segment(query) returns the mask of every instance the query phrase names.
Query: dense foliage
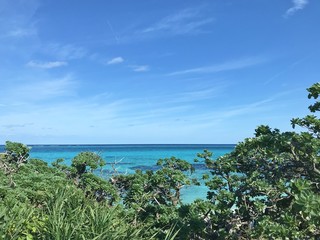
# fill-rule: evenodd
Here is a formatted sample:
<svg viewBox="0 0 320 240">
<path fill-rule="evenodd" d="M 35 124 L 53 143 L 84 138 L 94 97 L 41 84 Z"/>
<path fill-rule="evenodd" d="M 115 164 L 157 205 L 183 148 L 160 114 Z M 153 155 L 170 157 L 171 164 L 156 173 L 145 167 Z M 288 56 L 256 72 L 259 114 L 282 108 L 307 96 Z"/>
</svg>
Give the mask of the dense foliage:
<svg viewBox="0 0 320 240">
<path fill-rule="evenodd" d="M 157 171 L 145 171 L 137 170 L 134 174 L 122 175 L 115 172 L 106 177 L 99 176 L 106 163 L 99 154 L 84 151 L 73 158 L 71 166 L 64 165 L 60 158 L 50 166 L 44 161 L 37 159 L 29 159 L 29 148 L 23 144 L 7 141 L 5 148 L 6 152 L 0 155 L 0 239 L 188 239 L 301 239 L 320 238 L 320 120 L 315 114 L 320 111 L 320 104 L 317 100 L 320 93 L 320 84 L 316 83 L 308 89 L 308 97 L 316 100 L 309 108 L 312 114 L 305 117 L 291 120 L 293 128 L 298 126 L 306 130 L 298 132 L 285 132 L 265 126 L 259 126 L 255 131 L 254 137 L 246 139 L 237 145 L 231 153 L 214 160 L 211 152 L 205 151 L 197 155 L 206 165 L 209 171 L 203 177 L 208 190 L 207 200 L 197 200 L 190 204 L 181 203 L 181 190 L 185 185 L 199 184 L 198 180 L 192 179 L 193 165 L 183 160 L 175 158 L 159 159 Z"/>
<path fill-rule="evenodd" d="M 267 126 L 259 126 L 255 132 L 255 137 L 246 139 L 237 145 L 234 151 L 214 161 L 210 158 L 212 153 L 206 152 L 198 156 L 203 157 L 213 176 L 205 183 L 209 187 L 208 198 L 212 201 L 210 230 L 215 238 L 286 238 L 293 239 L 320 238 L 320 180 L 320 159 L 319 155 L 320 143 L 320 120 L 314 115 L 309 115 L 304 118 L 292 119 L 293 127 L 297 126 L 306 127 L 308 131 L 299 133 L 293 132 L 281 132 L 277 129 L 272 129 Z M 320 84 L 318 83 L 308 89 L 310 98 L 317 99 L 320 93 Z M 319 111 L 320 105 L 317 101 L 308 108 L 313 112 Z"/>
</svg>

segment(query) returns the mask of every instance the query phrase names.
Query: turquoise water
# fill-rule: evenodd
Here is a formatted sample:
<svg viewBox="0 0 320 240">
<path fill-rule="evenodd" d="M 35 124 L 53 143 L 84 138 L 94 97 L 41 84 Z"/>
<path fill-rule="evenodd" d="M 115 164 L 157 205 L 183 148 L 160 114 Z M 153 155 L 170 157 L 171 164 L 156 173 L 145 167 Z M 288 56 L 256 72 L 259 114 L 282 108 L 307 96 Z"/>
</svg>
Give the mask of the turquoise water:
<svg viewBox="0 0 320 240">
<path fill-rule="evenodd" d="M 126 174 L 133 173 L 137 169 L 145 170 L 149 169 L 153 170 L 157 169 L 156 163 L 159 158 L 168 158 L 174 156 L 177 158 L 183 159 L 191 163 L 194 163 L 194 159 L 197 158 L 197 153 L 201 153 L 205 149 L 206 149 L 214 153 L 213 159 L 232 151 L 235 145 L 227 144 L 190 144 L 184 145 L 148 144 L 122 144 L 120 145 L 31 145 L 30 157 L 44 160 L 50 164 L 59 158 L 63 158 L 65 160 L 65 164 L 70 165 L 73 157 L 74 157 L 79 153 L 85 151 L 90 151 L 95 152 L 101 155 L 107 163 L 107 164 L 103 171 L 98 173 L 105 177 L 113 171 L 111 164 L 117 161 L 116 168 L 118 173 Z M 204 186 L 198 187 L 185 187 L 182 191 L 182 197 L 184 202 L 190 202 L 198 198 L 205 198 L 208 189 Z M 201 179 L 202 174 L 207 171 L 203 163 L 195 163 L 196 172 L 190 177 L 195 177 Z M 4 150 L 1 145 L 0 150 Z"/>
</svg>

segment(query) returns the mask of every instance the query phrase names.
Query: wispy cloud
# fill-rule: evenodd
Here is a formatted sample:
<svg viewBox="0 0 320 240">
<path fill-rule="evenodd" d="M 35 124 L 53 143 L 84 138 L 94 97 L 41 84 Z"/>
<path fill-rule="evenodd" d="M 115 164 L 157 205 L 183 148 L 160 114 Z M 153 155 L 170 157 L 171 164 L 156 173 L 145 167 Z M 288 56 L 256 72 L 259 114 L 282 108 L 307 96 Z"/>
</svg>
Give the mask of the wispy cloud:
<svg viewBox="0 0 320 240">
<path fill-rule="evenodd" d="M 29 86 L 24 86 L 23 91 L 29 92 L 25 94 L 25 97 L 31 99 L 36 100 L 47 99 L 55 97 L 59 97 L 69 95 L 73 93 L 73 91 L 75 83 L 71 76 L 67 75 L 67 76 L 58 79 L 50 80 L 43 81 L 32 84 L 27 85 Z"/>
<path fill-rule="evenodd" d="M 150 70 L 150 67 L 147 65 L 132 65 L 134 66 L 129 66 L 134 70 L 132 71 L 139 72 L 146 72 Z"/>
<path fill-rule="evenodd" d="M 292 0 L 293 4 L 293 6 L 287 10 L 285 14 L 284 15 L 285 18 L 289 17 L 296 13 L 298 11 L 304 9 L 307 4 L 308 4 L 308 0 Z"/>
<path fill-rule="evenodd" d="M 261 113 L 271 111 L 274 107 L 273 102 L 274 98 L 270 98 L 263 100 L 254 102 L 243 105 L 234 105 L 227 108 L 222 108 L 216 107 L 218 108 L 213 110 L 208 109 L 207 111 L 203 111 L 196 114 L 182 115 L 181 117 L 188 123 L 192 125 L 213 126 L 224 125 L 230 123 L 229 121 L 231 121 L 237 117 L 237 119 L 242 119 L 241 121 L 248 116 L 252 114 L 256 114 L 259 112 Z"/>
<path fill-rule="evenodd" d="M 121 57 L 116 57 L 112 59 L 107 62 L 108 65 L 118 64 L 124 62 L 124 59 Z"/>
<path fill-rule="evenodd" d="M 307 55 L 307 56 L 300 59 L 290 64 L 284 68 L 283 69 L 272 76 L 264 83 L 267 84 L 268 84 L 278 78 L 284 74 L 285 74 L 295 68 L 302 63 L 308 59 L 312 54 L 311 54 Z"/>
<path fill-rule="evenodd" d="M 40 5 L 39 1 L 11 1 L 5 0 L 0 2 L 0 7 L 1 11 L 0 18 L 0 28 L 1 30 L 0 37 L 5 38 L 21 38 L 38 35 L 37 34 L 36 22 L 33 17 Z"/>
<path fill-rule="evenodd" d="M 57 43 L 51 43 L 44 46 L 43 47 L 43 51 L 48 54 L 54 56 L 59 59 L 66 60 L 80 59 L 86 56 L 87 56 L 88 52 L 85 48 L 81 47 L 71 44 L 67 44 L 65 45 Z"/>
<path fill-rule="evenodd" d="M 232 61 L 231 61 L 219 64 L 213 64 L 215 65 L 201 67 L 188 69 L 180 71 L 173 72 L 168 74 L 168 76 L 180 75 L 184 74 L 197 73 L 210 73 L 226 71 L 241 69 L 253 66 L 261 63 L 265 61 L 265 59 L 261 58 L 246 58 L 238 60 Z"/>
<path fill-rule="evenodd" d="M 197 90 L 186 92 L 181 93 L 176 96 L 173 100 L 177 102 L 197 101 L 208 99 L 215 97 L 220 94 L 222 87 L 218 86 L 219 87 L 212 87 L 207 89 Z"/>
<path fill-rule="evenodd" d="M 198 33 L 203 31 L 202 27 L 209 24 L 213 22 L 213 18 L 209 18 L 202 16 L 199 9 L 189 8 L 190 9 L 185 9 L 174 14 L 165 17 L 159 21 L 152 25 L 142 30 L 141 33 L 146 33 L 165 32 L 173 34 L 191 34 Z"/>
<path fill-rule="evenodd" d="M 63 66 L 65 66 L 69 63 L 62 61 L 45 62 L 43 62 L 31 61 L 26 64 L 29 67 L 39 68 L 48 69 L 55 68 Z"/>
<path fill-rule="evenodd" d="M 75 91 L 76 83 L 71 75 L 67 75 L 60 78 L 39 79 L 31 82 L 27 81 L 24 83 L 16 86 L 12 86 L 5 92 L 0 96 L 0 101 L 8 105 L 14 105 L 29 104 L 33 102 L 42 102 L 43 100 L 54 99 L 58 101 L 61 97 L 66 96 L 70 96 L 74 95 Z"/>
<path fill-rule="evenodd" d="M 32 27 L 30 28 L 19 28 L 12 30 L 11 30 L 5 35 L 6 37 L 21 38 L 25 37 L 34 36 L 38 33 L 37 32 L 36 28 Z"/>
<path fill-rule="evenodd" d="M 113 36 L 116 43 L 119 43 L 119 38 L 115 31 L 114 30 L 114 29 L 110 21 L 108 19 L 107 23 Z"/>
<path fill-rule="evenodd" d="M 22 124 L 10 124 L 2 125 L 2 127 L 9 129 L 19 128 L 23 128 L 33 125 L 33 123 L 24 123 Z"/>
<path fill-rule="evenodd" d="M 155 96 L 148 98 L 148 102 L 154 107 L 159 103 L 166 106 L 172 106 L 172 104 L 185 104 L 194 103 L 198 101 L 203 101 L 221 96 L 224 92 L 226 85 L 227 84 L 223 84 L 217 83 L 215 87 L 212 87 L 196 89 L 189 91 L 182 91 L 178 93 Z"/>
</svg>

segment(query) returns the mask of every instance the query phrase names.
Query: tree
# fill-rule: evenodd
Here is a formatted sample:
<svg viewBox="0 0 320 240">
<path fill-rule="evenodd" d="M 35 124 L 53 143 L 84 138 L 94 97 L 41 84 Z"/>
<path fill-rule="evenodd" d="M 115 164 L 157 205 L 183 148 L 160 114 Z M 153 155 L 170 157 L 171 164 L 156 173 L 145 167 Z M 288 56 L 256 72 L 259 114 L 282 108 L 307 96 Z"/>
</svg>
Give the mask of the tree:
<svg viewBox="0 0 320 240">
<path fill-rule="evenodd" d="M 76 174 L 80 176 L 86 172 L 86 168 L 88 167 L 89 168 L 88 171 L 92 173 L 95 170 L 100 167 L 100 168 L 106 165 L 106 163 L 101 156 L 93 152 L 82 152 L 73 158 L 71 166 L 76 170 Z"/>
<path fill-rule="evenodd" d="M 113 176 L 112 181 L 117 188 L 128 212 L 132 212 L 134 221 L 137 224 L 143 222 L 150 228 L 150 235 L 160 231 L 162 233 L 158 235 L 159 239 L 164 239 L 165 234 L 165 230 L 169 230 L 171 226 L 175 225 L 178 221 L 179 215 L 178 208 L 182 204 L 180 190 L 185 186 L 194 183 L 188 174 L 188 172 L 192 173 L 194 170 L 191 164 L 184 160 L 173 157 L 158 160 L 157 164 L 160 168 L 158 170 L 154 171 L 149 170 L 145 172 L 138 170 L 134 174 Z"/>
<path fill-rule="evenodd" d="M 0 155 L 0 169 L 2 169 L 4 174 L 8 176 L 9 182 L 9 186 L 13 186 L 16 184 L 15 183 L 13 179 L 13 174 L 18 171 L 18 170 L 23 164 L 27 162 L 29 155 L 30 148 L 23 144 L 15 142 L 6 141 L 5 148 L 6 152 L 5 153 Z"/>
<path fill-rule="evenodd" d="M 104 179 L 93 173 L 99 168 L 101 169 L 107 164 L 102 157 L 96 153 L 92 152 L 81 152 L 76 156 L 72 159 L 72 163 L 70 167 L 63 164 L 64 159 L 56 159 L 58 160 L 51 165 L 65 173 L 68 178 L 72 179 L 76 186 L 83 190 L 87 197 L 91 197 L 99 202 L 103 201 L 107 202 L 112 205 L 119 200 L 119 194 L 115 188 L 108 179 Z"/>
<path fill-rule="evenodd" d="M 21 143 L 16 142 L 6 141 L 5 147 L 7 158 L 11 163 L 13 162 L 19 165 L 27 161 L 29 154 L 30 148 L 25 145 Z"/>
<path fill-rule="evenodd" d="M 320 159 L 319 155 L 320 145 L 320 120 L 313 114 L 301 119 L 292 119 L 293 128 L 296 125 L 307 128 L 308 132 L 281 132 L 277 129 L 272 129 L 268 126 L 260 126 L 256 129 L 254 137 L 246 139 L 235 147 L 234 151 L 213 161 L 210 153 L 206 151 L 200 155 L 205 161 L 212 174 L 205 184 L 209 187 L 208 198 L 212 203 L 211 223 L 210 230 L 213 237 L 220 238 L 283 238 L 298 239 L 310 237 L 320 237 L 320 231 L 318 227 L 320 223 L 320 197 L 319 193 L 320 187 Z M 309 89 L 309 98 L 317 99 L 320 93 L 320 86 L 318 82 Z M 320 103 L 316 102 L 308 108 L 313 112 L 320 111 Z M 205 178 L 209 178 L 208 174 Z"/>
<path fill-rule="evenodd" d="M 191 164 L 184 160 L 178 159 L 174 157 L 163 159 L 158 160 L 157 165 L 161 168 L 154 172 L 149 170 L 144 173 L 140 170 L 137 170 L 135 174 L 131 175 L 120 175 L 112 178 L 112 180 L 122 194 L 125 203 L 137 202 L 142 196 L 146 196 L 145 201 L 159 205 L 168 205 L 177 206 L 177 204 L 181 203 L 181 196 L 180 191 L 184 186 L 192 184 L 192 180 L 186 174 L 189 170 L 191 174 L 194 170 Z"/>
</svg>

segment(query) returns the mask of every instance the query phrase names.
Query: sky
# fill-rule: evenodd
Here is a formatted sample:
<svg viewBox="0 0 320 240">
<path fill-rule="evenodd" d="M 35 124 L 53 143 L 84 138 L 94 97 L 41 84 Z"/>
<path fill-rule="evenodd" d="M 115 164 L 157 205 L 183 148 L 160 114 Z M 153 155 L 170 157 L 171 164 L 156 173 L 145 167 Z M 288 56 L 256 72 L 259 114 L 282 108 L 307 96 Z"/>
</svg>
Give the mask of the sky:
<svg viewBox="0 0 320 240">
<path fill-rule="evenodd" d="M 312 101 L 307 98 L 307 88 L 320 79 L 320 0 L 315 0 L 100 0 L 0 0 L 0 145 L 7 140 L 30 144 L 144 144 L 165 143 L 180 144 L 197 143 L 216 144 L 236 143 L 254 135 L 254 129 L 262 124 L 285 131 L 292 130 L 290 123 L 291 118 L 305 116 Z"/>
</svg>

